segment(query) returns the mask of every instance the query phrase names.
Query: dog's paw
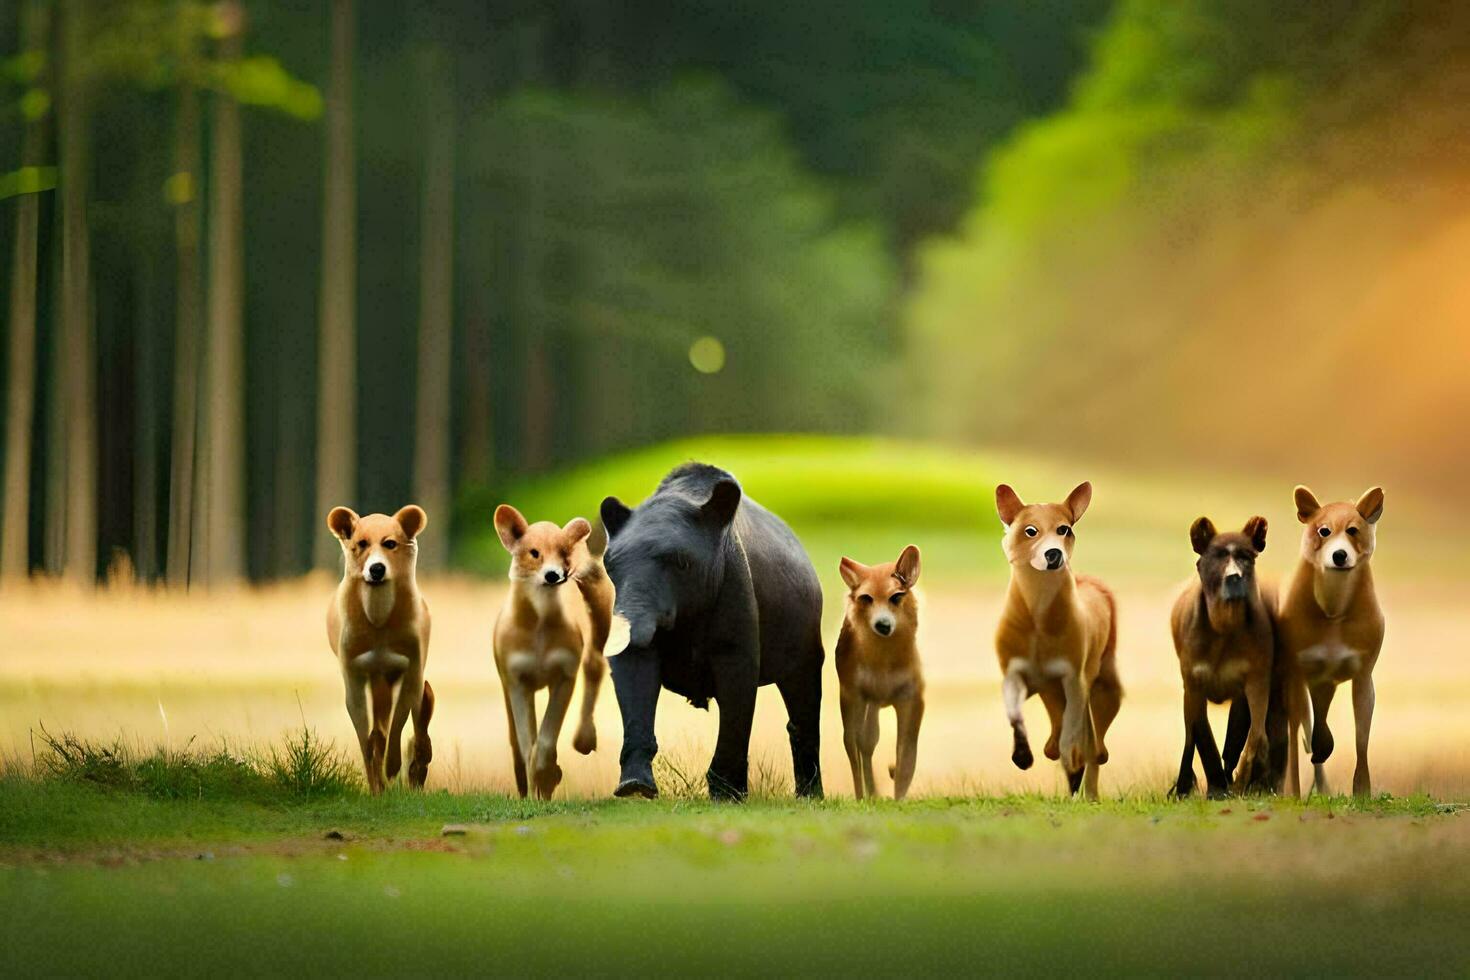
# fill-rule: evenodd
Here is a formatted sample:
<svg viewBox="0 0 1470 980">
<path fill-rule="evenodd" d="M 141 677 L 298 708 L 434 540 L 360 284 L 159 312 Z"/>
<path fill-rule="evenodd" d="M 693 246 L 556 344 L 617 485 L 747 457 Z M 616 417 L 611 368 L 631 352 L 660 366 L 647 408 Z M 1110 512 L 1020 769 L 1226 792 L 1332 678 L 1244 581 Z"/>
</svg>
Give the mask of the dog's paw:
<svg viewBox="0 0 1470 980">
<path fill-rule="evenodd" d="M 1018 769 L 1025 770 L 1029 769 L 1035 760 L 1028 742 L 1021 740 L 1017 740 L 1012 752 L 1012 760 Z"/>
<path fill-rule="evenodd" d="M 1058 761 L 1060 757 L 1059 738 L 1053 734 L 1044 745 L 1044 756 L 1051 761 Z"/>
<path fill-rule="evenodd" d="M 1311 762 L 1315 765 L 1323 764 L 1331 757 L 1335 744 L 1334 739 L 1330 731 L 1324 725 L 1319 727 L 1313 732 L 1311 742 L 1312 753 Z"/>
<path fill-rule="evenodd" d="M 1078 769 L 1074 771 L 1067 771 L 1067 777 L 1070 795 L 1075 795 L 1078 791 L 1083 781 L 1084 769 Z"/>
<path fill-rule="evenodd" d="M 1170 790 L 1168 795 L 1177 799 L 1184 799 L 1191 795 L 1194 791 L 1197 785 L 1197 779 L 1192 771 L 1185 777 L 1180 777 Z"/>
<path fill-rule="evenodd" d="M 595 726 L 589 723 L 584 726 L 579 727 L 573 738 L 573 749 L 581 754 L 588 755 L 597 749 L 597 736 Z"/>
<path fill-rule="evenodd" d="M 1061 747 L 1061 761 L 1064 769 L 1069 773 L 1081 773 L 1086 763 L 1084 747 L 1079 741 L 1070 744 L 1066 744 Z"/>
<path fill-rule="evenodd" d="M 1107 763 L 1109 759 L 1109 753 L 1105 745 L 1099 742 L 1097 746 L 1096 754 L 1095 758 L 1096 764 L 1100 766 Z"/>
<path fill-rule="evenodd" d="M 533 779 L 536 789 L 538 798 L 545 800 L 551 799 L 562 778 L 562 768 L 554 763 L 537 771 Z"/>
</svg>

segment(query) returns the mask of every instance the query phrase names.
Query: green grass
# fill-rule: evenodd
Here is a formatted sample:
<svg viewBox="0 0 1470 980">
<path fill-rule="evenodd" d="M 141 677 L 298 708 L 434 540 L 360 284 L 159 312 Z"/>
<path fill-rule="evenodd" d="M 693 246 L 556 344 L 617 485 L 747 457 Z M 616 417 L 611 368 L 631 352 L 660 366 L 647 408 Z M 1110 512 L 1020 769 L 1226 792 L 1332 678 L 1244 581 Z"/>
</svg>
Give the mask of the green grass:
<svg viewBox="0 0 1470 980">
<path fill-rule="evenodd" d="M 123 783 L 15 771 L 0 780 L 0 969 L 8 975 L 98 973 L 557 973 L 886 974 L 903 972 L 1328 973 L 1464 974 L 1470 963 L 1463 913 L 1470 889 L 1470 814 L 1428 799 L 1170 801 L 1152 793 L 1090 804 L 1041 796 L 812 803 L 772 795 L 739 807 L 696 800 L 528 802 L 493 794 L 416 793 L 232 796 L 219 785 L 197 798 L 168 796 Z M 469 825 L 463 836 L 442 836 L 445 824 Z"/>
</svg>

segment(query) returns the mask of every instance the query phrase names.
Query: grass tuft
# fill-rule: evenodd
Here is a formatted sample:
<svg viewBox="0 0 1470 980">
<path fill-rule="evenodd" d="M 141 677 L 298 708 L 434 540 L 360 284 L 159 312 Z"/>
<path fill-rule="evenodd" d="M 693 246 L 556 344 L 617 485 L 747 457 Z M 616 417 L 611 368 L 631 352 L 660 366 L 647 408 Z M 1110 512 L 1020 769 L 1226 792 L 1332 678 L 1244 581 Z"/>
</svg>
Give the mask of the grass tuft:
<svg viewBox="0 0 1470 980">
<path fill-rule="evenodd" d="M 196 749 L 192 742 L 179 751 L 159 747 L 145 754 L 134 753 L 121 739 L 105 742 L 84 739 L 69 733 L 54 735 L 42 728 L 38 734 L 43 747 L 36 757 L 36 775 L 64 782 L 87 785 L 111 791 L 134 792 L 157 800 L 246 800 L 263 802 L 318 799 L 352 794 L 360 788 L 355 769 L 330 743 L 323 742 L 313 730 L 305 727 L 287 737 L 283 747 L 273 747 L 264 755 L 233 751 L 224 742 L 210 750 Z"/>
</svg>

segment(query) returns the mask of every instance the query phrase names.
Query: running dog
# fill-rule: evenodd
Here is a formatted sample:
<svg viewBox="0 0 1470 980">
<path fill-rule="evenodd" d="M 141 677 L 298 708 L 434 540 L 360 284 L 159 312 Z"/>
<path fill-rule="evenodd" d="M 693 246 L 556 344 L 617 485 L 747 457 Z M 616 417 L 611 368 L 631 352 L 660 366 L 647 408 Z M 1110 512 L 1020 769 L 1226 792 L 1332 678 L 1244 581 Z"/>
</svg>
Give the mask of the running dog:
<svg viewBox="0 0 1470 980">
<path fill-rule="evenodd" d="M 1340 502 L 1322 505 L 1306 486 L 1296 486 L 1294 493 L 1298 520 L 1305 525 L 1300 560 L 1282 603 L 1280 614 L 1281 647 L 1294 669 L 1296 682 L 1292 689 L 1296 699 L 1290 723 L 1290 760 L 1286 779 L 1294 795 L 1300 792 L 1297 761 L 1297 730 L 1306 718 L 1302 690 L 1310 696 L 1313 787 L 1320 794 L 1328 793 L 1323 766 L 1333 750 L 1333 739 L 1326 716 L 1338 684 L 1350 680 L 1356 731 L 1356 765 L 1353 781 L 1354 795 L 1371 796 L 1368 748 L 1375 696 L 1372 674 L 1384 638 L 1385 620 L 1376 596 L 1370 562 L 1375 550 L 1376 526 L 1383 513 L 1384 490 L 1371 488 L 1354 503 Z"/>
<path fill-rule="evenodd" d="M 838 639 L 835 658 L 840 687 L 840 701 L 845 747 L 850 762 L 856 799 L 875 796 L 872 760 L 879 734 L 878 715 L 880 708 L 893 706 L 897 717 L 896 764 L 890 768 L 895 799 L 905 799 L 914 773 L 919 730 L 924 711 L 924 686 L 916 641 L 918 609 L 914 589 L 920 572 L 920 551 L 910 544 L 895 561 L 867 567 L 847 557 L 841 558 L 840 573 L 849 590 L 844 622 Z"/>
<path fill-rule="evenodd" d="M 558 740 L 572 697 L 579 665 L 584 680 L 579 724 L 572 743 L 578 753 L 590 754 L 598 742 L 592 713 L 607 666 L 604 652 L 610 631 L 614 593 L 601 560 L 607 537 L 580 517 L 561 527 L 549 521 L 529 524 L 516 508 L 504 503 L 495 511 L 494 524 L 501 541 L 511 556 L 510 589 L 494 629 L 494 657 L 504 693 L 517 790 L 523 799 L 533 787 L 537 799 L 550 799 L 563 775 L 556 761 Z M 550 689 L 545 710 L 538 732 L 535 714 L 535 693 L 542 688 Z M 563 588 L 569 582 L 575 582 L 576 591 Z"/>
<path fill-rule="evenodd" d="M 411 504 L 390 515 L 373 514 L 361 517 L 346 507 L 335 507 L 327 516 L 327 526 L 340 541 L 344 557 L 344 575 L 327 613 L 327 638 L 342 670 L 348 712 L 357 734 L 370 792 L 376 795 L 398 774 L 401 764 L 401 732 L 411 714 L 414 728 L 409 747 L 408 781 L 411 787 L 422 788 L 433 753 L 428 728 L 435 706 L 434 692 L 424 676 L 430 635 L 430 614 L 415 581 L 417 538 L 428 522 L 424 510 Z"/>
<path fill-rule="evenodd" d="M 1025 505 L 1008 484 L 996 487 L 996 507 L 1006 531 L 1002 546 L 1011 567 L 1010 583 L 996 639 L 1005 709 L 1014 733 L 1013 762 L 1024 771 L 1034 762 L 1021 709 L 1026 698 L 1039 693 L 1050 717 L 1051 733 L 1043 751 L 1048 758 L 1060 760 L 1073 794 L 1081 784 L 1088 800 L 1097 799 L 1098 768 L 1109 759 L 1104 737 L 1120 706 L 1123 692 L 1116 670 L 1116 613 L 1113 595 L 1099 580 L 1073 575 L 1069 561 L 1076 541 L 1074 527 L 1090 505 L 1092 486 L 1084 481 L 1061 503 Z"/>
<path fill-rule="evenodd" d="M 1171 615 L 1171 630 L 1183 680 L 1185 743 L 1174 794 L 1183 798 L 1195 789 L 1194 756 L 1198 749 L 1210 797 L 1223 796 L 1231 787 L 1232 769 L 1236 793 L 1272 781 L 1270 746 L 1281 742 L 1281 737 L 1268 738 L 1268 725 L 1285 733 L 1283 706 L 1271 703 L 1282 687 L 1272 684 L 1275 665 L 1275 594 L 1261 590 L 1255 575 L 1256 559 L 1266 546 L 1267 521 L 1259 516 L 1249 518 L 1242 531 L 1220 533 L 1208 518 L 1200 517 L 1190 528 L 1191 545 L 1198 556 L 1196 577 L 1177 599 Z M 1208 718 L 1207 702 L 1222 703 L 1232 703 L 1223 765 Z"/>
</svg>

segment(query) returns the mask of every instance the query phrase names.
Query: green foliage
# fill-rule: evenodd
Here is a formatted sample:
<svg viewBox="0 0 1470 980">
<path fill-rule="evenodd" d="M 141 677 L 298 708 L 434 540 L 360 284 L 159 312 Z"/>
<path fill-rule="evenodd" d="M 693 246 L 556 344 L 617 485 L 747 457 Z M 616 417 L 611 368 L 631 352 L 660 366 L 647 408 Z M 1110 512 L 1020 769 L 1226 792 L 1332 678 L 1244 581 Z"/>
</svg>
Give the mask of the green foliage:
<svg viewBox="0 0 1470 980">
<path fill-rule="evenodd" d="M 314 86 L 295 79 L 275 58 L 257 55 L 234 62 L 221 62 L 211 66 L 210 77 L 215 87 L 231 95 L 243 104 L 274 109 L 300 120 L 316 120 L 322 113 L 322 97 Z"/>
<path fill-rule="evenodd" d="M 0 200 L 20 195 L 37 193 L 55 189 L 57 182 L 57 169 L 53 167 L 37 167 L 33 166 L 18 169 L 9 173 L 0 173 Z"/>
</svg>

